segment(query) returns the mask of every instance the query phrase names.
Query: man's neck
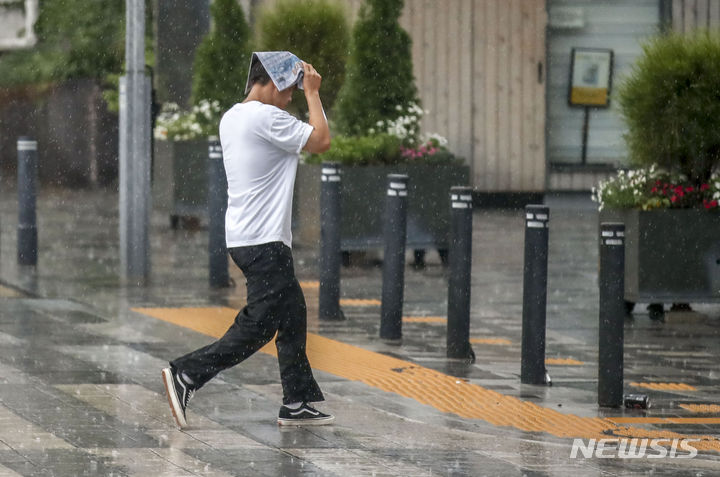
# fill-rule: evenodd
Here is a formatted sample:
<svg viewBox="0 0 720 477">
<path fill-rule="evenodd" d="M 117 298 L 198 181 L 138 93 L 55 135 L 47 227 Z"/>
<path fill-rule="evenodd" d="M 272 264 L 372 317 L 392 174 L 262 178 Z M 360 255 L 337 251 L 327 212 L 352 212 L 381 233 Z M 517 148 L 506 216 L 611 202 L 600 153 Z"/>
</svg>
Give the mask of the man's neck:
<svg viewBox="0 0 720 477">
<path fill-rule="evenodd" d="M 256 84 L 252 88 L 250 92 L 246 98 L 243 102 L 257 101 L 266 104 L 272 104 L 272 98 L 270 89 L 266 87 L 267 85 L 264 86 Z"/>
</svg>

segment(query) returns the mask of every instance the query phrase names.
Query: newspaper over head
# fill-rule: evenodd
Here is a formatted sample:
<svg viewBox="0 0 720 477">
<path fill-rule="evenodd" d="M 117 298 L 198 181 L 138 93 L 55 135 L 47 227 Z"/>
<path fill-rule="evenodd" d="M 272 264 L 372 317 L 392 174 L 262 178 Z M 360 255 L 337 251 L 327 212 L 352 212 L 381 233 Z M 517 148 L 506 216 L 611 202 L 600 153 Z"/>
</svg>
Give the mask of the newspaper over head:
<svg viewBox="0 0 720 477">
<path fill-rule="evenodd" d="M 275 51 L 271 52 L 254 52 L 251 57 L 250 70 L 256 61 L 260 61 L 278 90 L 282 91 L 296 84 L 299 89 L 303 89 L 303 62 L 295 55 L 287 51 Z M 250 91 L 251 87 L 250 82 L 250 72 L 249 70 L 245 91 L 246 96 Z"/>
</svg>

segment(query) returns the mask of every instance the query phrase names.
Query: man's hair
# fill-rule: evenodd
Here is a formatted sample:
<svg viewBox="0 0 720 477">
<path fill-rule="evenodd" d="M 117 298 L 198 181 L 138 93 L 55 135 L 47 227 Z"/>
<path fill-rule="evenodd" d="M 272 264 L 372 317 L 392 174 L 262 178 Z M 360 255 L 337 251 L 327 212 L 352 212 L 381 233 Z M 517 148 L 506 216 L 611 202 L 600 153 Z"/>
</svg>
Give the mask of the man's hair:
<svg viewBox="0 0 720 477">
<path fill-rule="evenodd" d="M 262 64 L 262 63 L 257 57 L 251 66 L 249 77 L 249 84 L 251 88 L 254 84 L 258 83 L 263 86 L 267 84 L 271 79 L 269 75 Z"/>
</svg>

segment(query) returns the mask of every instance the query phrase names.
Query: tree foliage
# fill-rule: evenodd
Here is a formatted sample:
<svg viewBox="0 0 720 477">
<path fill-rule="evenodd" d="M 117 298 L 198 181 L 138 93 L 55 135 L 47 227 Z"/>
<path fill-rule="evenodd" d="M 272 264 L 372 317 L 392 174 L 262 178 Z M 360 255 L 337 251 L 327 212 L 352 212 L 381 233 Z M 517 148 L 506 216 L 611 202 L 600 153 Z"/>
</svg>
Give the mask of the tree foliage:
<svg viewBox="0 0 720 477">
<path fill-rule="evenodd" d="M 326 109 L 331 109 L 345 77 L 345 66 L 347 59 L 349 39 L 349 29 L 343 6 L 336 1 L 326 0 L 304 0 L 300 1 L 280 0 L 274 7 L 261 11 L 257 25 L 259 49 L 266 51 L 290 51 L 313 66 L 322 76 L 321 98 Z M 294 109 L 303 114 L 307 109 L 304 101 L 293 101 Z"/>
<path fill-rule="evenodd" d="M 60 81 L 72 78 L 93 78 L 104 79 L 108 73 L 121 73 L 124 61 L 125 21 L 125 3 L 114 0 L 41 0 L 39 7 L 39 16 L 34 29 L 39 43 L 32 49 L 3 53 L 0 57 L 0 85 L 7 87 Z"/>
<path fill-rule="evenodd" d="M 633 71 L 620 87 L 618 96 L 622 114 L 627 124 L 628 130 L 625 138 L 629 148 L 631 161 L 634 165 L 643 166 L 657 165 L 671 171 L 677 171 L 687 176 L 689 180 L 697 185 L 707 182 L 713 170 L 720 161 L 720 41 L 719 34 L 702 31 L 687 35 L 671 33 L 653 38 L 643 46 L 643 54 L 634 67 Z"/>
<path fill-rule="evenodd" d="M 340 92 L 336 106 L 334 119 L 339 130 L 344 134 L 363 135 L 379 121 L 395 119 L 401 114 L 400 110 L 408 109 L 413 103 L 420 104 L 413 74 L 411 50 L 411 39 L 407 32 L 402 29 L 398 21 L 403 8 L 404 0 L 366 0 L 361 8 L 352 33 L 351 49 L 345 82 Z"/>
<path fill-rule="evenodd" d="M 211 5 L 212 29 L 197 48 L 194 63 L 192 102 L 197 105 L 201 100 L 218 101 L 222 109 L 227 109 L 242 98 L 247 75 L 251 52 L 250 43 L 250 30 L 241 7 L 236 0 L 213 0 Z"/>
</svg>

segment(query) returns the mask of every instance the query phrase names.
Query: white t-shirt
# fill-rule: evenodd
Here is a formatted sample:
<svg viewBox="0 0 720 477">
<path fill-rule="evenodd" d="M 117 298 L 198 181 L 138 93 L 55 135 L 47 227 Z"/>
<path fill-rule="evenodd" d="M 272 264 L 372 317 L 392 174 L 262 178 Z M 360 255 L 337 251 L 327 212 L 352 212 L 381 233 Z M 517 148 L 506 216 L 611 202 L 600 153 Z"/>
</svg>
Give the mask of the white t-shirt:
<svg viewBox="0 0 720 477">
<path fill-rule="evenodd" d="M 314 128 L 277 107 L 256 101 L 236 104 L 224 114 L 220 122 L 219 131 L 228 186 L 228 205 L 225 221 L 227 248 L 256 245 L 279 241 L 290 247 L 292 242 L 291 221 L 293 190 L 299 155 Z"/>
</svg>

